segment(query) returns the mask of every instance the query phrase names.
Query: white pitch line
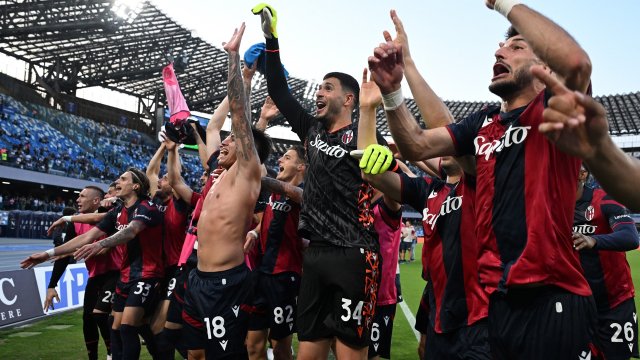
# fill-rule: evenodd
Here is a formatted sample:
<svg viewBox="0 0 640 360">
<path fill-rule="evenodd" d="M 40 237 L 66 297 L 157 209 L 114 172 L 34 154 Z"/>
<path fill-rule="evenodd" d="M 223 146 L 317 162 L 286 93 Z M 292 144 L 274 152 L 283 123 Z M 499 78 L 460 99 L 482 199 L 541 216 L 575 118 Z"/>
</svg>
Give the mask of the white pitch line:
<svg viewBox="0 0 640 360">
<path fill-rule="evenodd" d="M 406 303 L 406 301 L 403 301 L 399 303 L 399 304 L 407 320 L 408 321 L 412 331 L 414 332 L 417 341 L 420 342 L 420 337 L 421 337 L 420 333 L 416 330 L 415 329 L 415 324 L 416 320 L 412 312 Z"/>
</svg>

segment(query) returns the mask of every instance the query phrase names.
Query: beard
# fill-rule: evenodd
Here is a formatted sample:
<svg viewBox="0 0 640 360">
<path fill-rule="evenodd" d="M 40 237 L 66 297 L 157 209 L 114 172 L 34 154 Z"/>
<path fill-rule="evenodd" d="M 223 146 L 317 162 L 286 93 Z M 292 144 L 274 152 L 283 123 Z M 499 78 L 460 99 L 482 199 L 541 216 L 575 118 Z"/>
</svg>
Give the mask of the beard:
<svg viewBox="0 0 640 360">
<path fill-rule="evenodd" d="M 489 86 L 489 90 L 496 95 L 504 99 L 512 96 L 531 85 L 534 81 L 534 77 L 529 70 L 530 66 L 537 62 L 530 62 L 532 63 L 519 67 L 513 74 L 513 78 L 511 79 L 499 80 L 490 84 Z"/>
</svg>

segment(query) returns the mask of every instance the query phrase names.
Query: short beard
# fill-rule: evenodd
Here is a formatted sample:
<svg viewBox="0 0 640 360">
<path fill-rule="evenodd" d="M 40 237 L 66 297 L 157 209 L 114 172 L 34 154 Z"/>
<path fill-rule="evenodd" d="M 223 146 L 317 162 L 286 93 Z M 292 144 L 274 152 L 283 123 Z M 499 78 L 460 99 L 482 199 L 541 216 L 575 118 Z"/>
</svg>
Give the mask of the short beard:
<svg viewBox="0 0 640 360">
<path fill-rule="evenodd" d="M 532 84 L 534 80 L 534 78 L 529 69 L 530 66 L 521 66 L 514 74 L 513 80 L 509 81 L 506 80 L 502 81 L 498 81 L 489 85 L 489 89 L 490 91 L 504 100 L 515 95 Z"/>
</svg>

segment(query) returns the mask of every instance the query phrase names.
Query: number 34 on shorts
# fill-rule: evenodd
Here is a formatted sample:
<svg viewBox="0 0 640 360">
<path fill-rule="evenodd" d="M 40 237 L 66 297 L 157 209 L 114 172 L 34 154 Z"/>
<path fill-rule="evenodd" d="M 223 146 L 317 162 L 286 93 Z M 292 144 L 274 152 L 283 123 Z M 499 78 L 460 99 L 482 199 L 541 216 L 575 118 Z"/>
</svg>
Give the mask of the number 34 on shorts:
<svg viewBox="0 0 640 360">
<path fill-rule="evenodd" d="M 352 300 L 344 298 L 342 298 L 342 309 L 345 311 L 341 315 L 341 320 L 348 323 L 351 319 L 356 320 L 358 325 L 362 325 L 362 317 L 363 301 L 359 301 L 353 308 L 352 305 Z"/>
</svg>

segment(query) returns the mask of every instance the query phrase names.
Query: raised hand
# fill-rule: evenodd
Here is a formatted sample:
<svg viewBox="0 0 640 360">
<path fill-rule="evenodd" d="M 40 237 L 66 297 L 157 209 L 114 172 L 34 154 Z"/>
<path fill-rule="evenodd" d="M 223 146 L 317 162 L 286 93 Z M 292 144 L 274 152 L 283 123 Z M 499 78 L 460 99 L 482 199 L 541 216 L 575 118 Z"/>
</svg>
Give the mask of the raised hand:
<svg viewBox="0 0 640 360">
<path fill-rule="evenodd" d="M 370 77 L 367 79 L 368 70 L 365 67 L 363 74 L 362 83 L 359 96 L 359 101 L 360 107 L 372 108 L 375 109 L 381 103 L 382 99 L 380 89 L 376 83 Z"/>
<path fill-rule="evenodd" d="M 383 94 L 387 94 L 400 89 L 404 73 L 404 68 L 402 48 L 390 40 L 385 43 L 382 43 L 374 49 L 374 54 L 368 58 L 368 63 L 373 79 L 378 86 Z"/>
<path fill-rule="evenodd" d="M 165 139 L 163 142 L 167 151 L 172 151 L 177 148 L 177 144 L 168 138 L 165 138 Z M 195 123 L 190 123 L 190 127 L 191 125 L 195 131 L 196 130 L 196 126 Z"/>
<path fill-rule="evenodd" d="M 48 288 L 46 293 L 46 297 L 43 306 L 43 311 L 48 311 L 49 309 L 54 310 L 54 305 L 53 300 L 55 297 L 57 303 L 61 302 L 58 294 L 55 288 Z"/>
<path fill-rule="evenodd" d="M 223 43 L 223 47 L 228 53 L 232 53 L 232 52 L 236 53 L 239 51 L 240 45 L 245 28 L 245 23 L 243 22 L 238 30 L 237 28 L 236 28 L 231 38 L 228 43 Z"/>
<path fill-rule="evenodd" d="M 538 128 L 546 137 L 563 151 L 572 155 L 587 159 L 594 155 L 599 147 L 608 137 L 608 126 L 605 109 L 592 98 L 579 92 L 570 90 L 554 76 L 549 73 L 540 65 L 531 66 L 531 73 L 544 83 L 553 94 L 548 102 L 548 106 L 543 113 L 544 122 Z"/>
<path fill-rule="evenodd" d="M 402 48 L 403 55 L 404 59 L 411 58 L 409 47 L 408 37 L 404 29 L 403 23 L 398 16 L 395 10 L 391 10 L 390 15 L 395 27 L 396 33 L 395 39 L 393 39 L 388 31 L 384 31 L 383 34 L 386 42 L 393 41 L 397 45 Z"/>
<path fill-rule="evenodd" d="M 37 253 L 33 254 L 20 262 L 20 267 L 23 269 L 30 269 L 43 262 L 49 259 L 49 255 L 44 252 L 40 252 L 42 253 Z"/>
<path fill-rule="evenodd" d="M 276 27 L 277 27 L 277 13 L 275 9 L 271 6 L 265 3 L 261 3 L 252 8 L 252 13 L 255 15 L 260 15 L 261 19 L 261 24 L 264 36 L 269 39 L 274 38 L 278 38 Z"/>
<path fill-rule="evenodd" d="M 268 121 L 272 120 L 274 118 L 280 114 L 279 110 L 273 101 L 270 96 L 267 96 L 261 110 L 260 118 L 263 118 Z"/>
</svg>

